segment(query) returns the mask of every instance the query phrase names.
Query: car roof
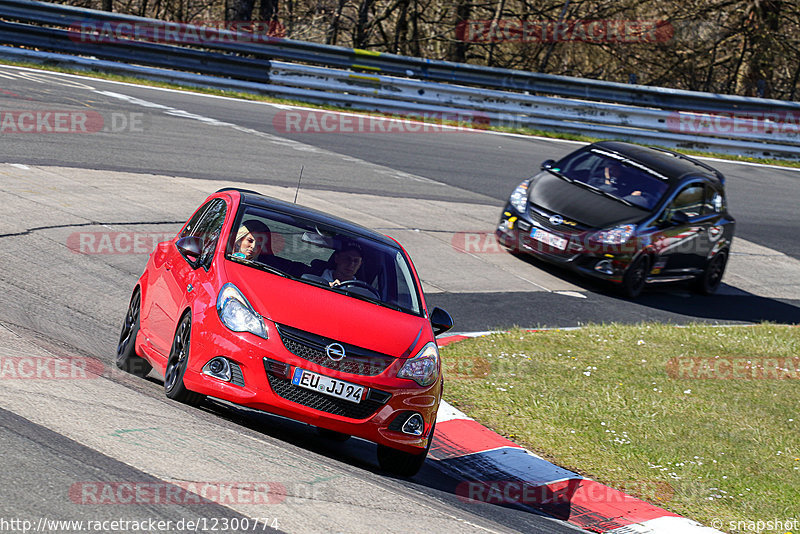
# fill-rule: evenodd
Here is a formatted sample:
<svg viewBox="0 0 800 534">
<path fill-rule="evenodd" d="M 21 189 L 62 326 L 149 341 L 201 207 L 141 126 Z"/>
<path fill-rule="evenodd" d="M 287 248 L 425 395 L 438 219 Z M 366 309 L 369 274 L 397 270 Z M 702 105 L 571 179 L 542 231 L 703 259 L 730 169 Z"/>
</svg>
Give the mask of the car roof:
<svg viewBox="0 0 800 534">
<path fill-rule="evenodd" d="M 706 177 L 712 181 L 724 184 L 725 178 L 719 171 L 708 165 L 688 156 L 664 149 L 655 147 L 647 147 L 619 141 L 602 141 L 591 145 L 587 148 L 598 148 L 618 154 L 647 167 L 666 177 L 671 185 L 678 183 L 685 177 L 689 175 Z"/>
<path fill-rule="evenodd" d="M 224 188 L 217 191 L 217 193 L 228 191 L 237 191 L 241 196 L 241 202 L 248 205 L 269 209 L 293 216 L 297 216 L 319 222 L 326 225 L 338 228 L 345 232 L 368 238 L 399 250 L 398 244 L 392 239 L 376 231 L 327 213 L 296 204 L 287 202 L 250 190 L 235 188 Z"/>
</svg>

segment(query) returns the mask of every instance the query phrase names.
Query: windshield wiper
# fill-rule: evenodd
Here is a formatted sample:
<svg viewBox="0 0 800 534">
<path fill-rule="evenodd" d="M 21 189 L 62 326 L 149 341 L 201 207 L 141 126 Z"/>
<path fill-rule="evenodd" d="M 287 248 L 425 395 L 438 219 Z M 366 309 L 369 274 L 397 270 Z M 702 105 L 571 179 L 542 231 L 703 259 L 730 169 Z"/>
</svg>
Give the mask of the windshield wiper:
<svg viewBox="0 0 800 534">
<path fill-rule="evenodd" d="M 574 183 L 576 181 L 573 179 L 568 177 L 562 173 L 559 172 L 551 168 L 546 168 L 545 170 L 550 173 L 570 183 Z"/>
<path fill-rule="evenodd" d="M 231 256 L 228 258 L 232 261 L 238 262 L 270 273 L 275 274 L 282 277 L 291 278 L 290 275 L 276 268 L 263 263 L 245 258 Z"/>
<path fill-rule="evenodd" d="M 628 201 L 609 192 L 594 186 L 588 184 L 584 182 L 575 181 L 575 183 L 597 194 L 605 196 L 609 198 L 625 204 L 631 207 L 639 207 L 629 201 Z"/>
<path fill-rule="evenodd" d="M 348 296 L 389 308 L 397 311 L 406 312 L 408 311 L 395 304 L 372 297 L 350 291 L 346 287 L 342 288 L 341 286 L 330 286 L 329 288 L 341 294 L 345 294 Z"/>
</svg>

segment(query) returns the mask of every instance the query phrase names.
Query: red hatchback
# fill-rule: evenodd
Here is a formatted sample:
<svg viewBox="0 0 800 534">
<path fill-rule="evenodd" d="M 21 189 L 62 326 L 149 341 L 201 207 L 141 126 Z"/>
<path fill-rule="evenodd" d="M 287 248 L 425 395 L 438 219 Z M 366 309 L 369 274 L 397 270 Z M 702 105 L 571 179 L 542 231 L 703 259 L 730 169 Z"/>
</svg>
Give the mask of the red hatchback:
<svg viewBox="0 0 800 534">
<path fill-rule="evenodd" d="M 418 276 L 406 251 L 393 239 L 333 216 L 240 189 L 222 189 L 208 198 L 173 240 L 158 244 L 135 287 L 124 322 L 117 351 L 117 366 L 140 377 L 154 369 L 163 375 L 167 397 L 195 405 L 210 396 L 314 425 L 327 437 L 343 440 L 352 435 L 377 443 L 379 465 L 388 472 L 413 476 L 423 464 L 431 443 L 443 387 L 441 365 L 434 336 L 452 327 L 452 318 L 440 308 L 427 309 Z"/>
</svg>

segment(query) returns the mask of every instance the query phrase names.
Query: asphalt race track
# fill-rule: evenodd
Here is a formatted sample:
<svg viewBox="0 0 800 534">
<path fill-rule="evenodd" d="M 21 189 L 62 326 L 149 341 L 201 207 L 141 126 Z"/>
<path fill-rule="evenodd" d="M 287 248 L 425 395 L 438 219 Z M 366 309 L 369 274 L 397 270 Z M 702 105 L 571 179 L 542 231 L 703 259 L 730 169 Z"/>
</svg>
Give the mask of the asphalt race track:
<svg viewBox="0 0 800 534">
<path fill-rule="evenodd" d="M 105 118 L 106 126 L 120 131 L 90 134 L 2 135 L 5 162 L 69 167 L 206 179 L 218 182 L 293 187 L 303 167 L 302 189 L 398 198 L 421 216 L 406 223 L 412 228 L 435 230 L 456 244 L 461 238 L 453 232 L 466 232 L 483 247 L 472 256 L 496 265 L 498 252 L 484 236 L 492 230 L 499 206 L 520 179 L 533 173 L 543 159 L 559 156 L 575 148 L 575 143 L 508 136 L 454 131 L 336 133 L 287 131 L 284 107 L 101 82 L 6 69 L 4 103 L 8 109 L 43 110 L 76 109 L 97 112 Z M 795 276 L 800 246 L 793 233 L 800 225 L 797 185 L 800 175 L 797 171 L 730 163 L 714 162 L 727 175 L 730 206 L 737 220 L 737 244 L 721 295 L 706 299 L 690 298 L 679 288 L 651 291 L 635 304 L 617 298 L 609 288 L 545 266 L 513 262 L 533 284 L 470 284 L 449 288 L 428 287 L 432 304 L 449 306 L 461 331 L 533 325 L 562 326 L 613 320 L 633 321 L 647 319 L 682 322 L 689 320 L 798 322 L 800 294 Z M 423 200 L 443 201 L 449 206 L 480 206 L 482 220 L 474 221 L 460 209 L 455 214 L 419 209 Z M 439 264 L 442 251 L 410 248 L 417 264 Z M 582 303 L 571 302 L 552 293 L 566 288 L 587 297 Z M 376 209 L 367 202 L 362 211 L 376 215 Z M 354 213 L 353 219 L 363 219 L 362 213 Z M 780 262 L 777 269 L 764 269 Z"/>
<path fill-rule="evenodd" d="M 398 238 L 410 252 L 424 284 L 429 304 L 445 307 L 454 317 L 457 331 L 483 330 L 513 326 L 569 326 L 592 321 L 748 322 L 766 320 L 800 324 L 800 245 L 793 234 L 800 225 L 800 173 L 791 170 L 715 162 L 728 178 L 729 203 L 737 221 L 737 239 L 721 293 L 713 297 L 696 297 L 680 286 L 649 291 L 635 303 L 619 298 L 606 287 L 500 251 L 490 238 L 503 201 L 518 182 L 534 172 L 541 161 L 574 150 L 574 143 L 512 136 L 448 131 L 340 133 L 287 132 L 276 126 L 291 108 L 141 87 L 0 66 L 0 108 L 5 112 L 84 112 L 102 119 L 95 133 L 0 133 L 0 262 L 0 343 L 4 358 L 83 359 L 99 371 L 81 380 L 2 380 L 0 388 L 0 440 L 11 464 L 25 467 L 3 471 L 0 493 L 0 517 L 67 519 L 242 519 L 269 516 L 286 532 L 408 532 L 418 520 L 431 532 L 574 532 L 570 525 L 520 510 L 460 501 L 453 492 L 458 483 L 429 463 L 411 480 L 394 479 L 378 472 L 372 445 L 354 439 L 344 444 L 324 443 L 305 425 L 213 402 L 197 410 L 166 400 L 159 379 L 140 380 L 115 370 L 113 359 L 119 328 L 134 282 L 142 270 L 151 244 L 172 235 L 208 194 L 223 186 L 247 187 L 291 201 L 302 166 L 303 176 L 298 202 L 340 215 Z M 192 502 L 85 504 L 79 496 L 107 481 L 183 488 L 187 482 L 272 483 L 265 504 L 241 501 L 197 505 Z"/>
</svg>

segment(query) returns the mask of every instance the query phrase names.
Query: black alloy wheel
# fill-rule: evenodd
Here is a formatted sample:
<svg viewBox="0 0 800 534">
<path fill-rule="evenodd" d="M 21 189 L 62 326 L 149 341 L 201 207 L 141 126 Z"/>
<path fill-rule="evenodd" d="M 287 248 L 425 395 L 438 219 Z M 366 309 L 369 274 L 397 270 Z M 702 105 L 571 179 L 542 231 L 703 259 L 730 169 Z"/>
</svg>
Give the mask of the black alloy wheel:
<svg viewBox="0 0 800 534">
<path fill-rule="evenodd" d="M 695 280 L 693 289 L 698 293 L 705 295 L 711 295 L 715 293 L 719 287 L 726 267 L 728 255 L 726 251 L 720 251 L 710 260 L 702 274 Z"/>
<path fill-rule="evenodd" d="M 138 287 L 132 295 L 128 310 L 125 317 L 121 331 L 116 354 L 116 364 L 118 368 L 139 377 L 144 377 L 148 375 L 152 368 L 150 363 L 136 354 L 135 347 L 136 337 L 140 327 L 140 318 L 141 296 Z"/>
<path fill-rule="evenodd" d="M 191 325 L 191 314 L 187 313 L 183 317 L 176 330 L 165 372 L 164 385 L 165 393 L 168 398 L 192 405 L 199 404 L 205 397 L 189 390 L 184 385 L 183 378 L 188 364 L 190 349 Z"/>
<path fill-rule="evenodd" d="M 623 277 L 621 289 L 624 295 L 630 298 L 635 298 L 640 295 L 646 283 L 647 276 L 650 270 L 650 261 L 648 255 L 641 254 L 630 264 Z"/>
</svg>

